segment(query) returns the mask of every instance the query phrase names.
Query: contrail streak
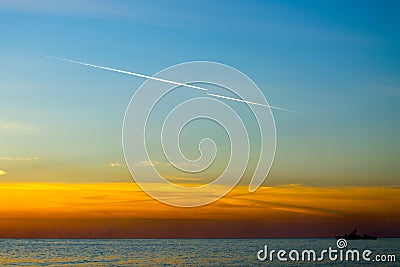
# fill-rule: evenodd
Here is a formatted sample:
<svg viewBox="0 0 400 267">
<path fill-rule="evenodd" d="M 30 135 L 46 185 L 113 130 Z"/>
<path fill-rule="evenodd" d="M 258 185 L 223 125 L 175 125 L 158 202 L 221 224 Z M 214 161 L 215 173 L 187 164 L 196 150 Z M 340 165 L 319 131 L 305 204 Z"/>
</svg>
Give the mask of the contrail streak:
<svg viewBox="0 0 400 267">
<path fill-rule="evenodd" d="M 214 97 L 226 99 L 235 101 L 242 102 L 255 105 L 267 107 L 271 108 L 285 111 L 298 113 L 298 112 L 287 109 L 274 106 L 267 105 L 255 102 L 245 100 L 234 98 L 229 97 L 216 94 L 208 93 L 206 94 Z"/>
<path fill-rule="evenodd" d="M 120 70 L 112 68 L 101 66 L 96 65 L 83 62 L 60 58 L 49 56 L 44 56 L 47 58 L 71 63 L 78 64 L 95 68 L 111 71 L 119 73 L 126 74 L 147 79 L 158 81 L 175 85 L 182 86 L 199 90 L 208 91 L 208 89 L 201 87 L 169 80 L 159 78 L 152 76 L 147 75 L 128 71 Z M 287 109 L 274 106 L 271 106 L 255 102 L 239 99 L 229 97 L 210 93 L 206 94 L 214 97 L 226 99 L 255 105 L 286 111 L 298 113 L 298 112 Z"/>
<path fill-rule="evenodd" d="M 139 77 L 158 81 L 172 84 L 176 85 L 183 86 L 195 89 L 204 90 L 209 90 L 204 88 L 183 83 L 167 80 L 155 77 L 137 73 L 121 70 L 111 68 L 107 67 L 99 66 L 92 64 L 66 59 L 59 58 L 48 56 L 44 56 L 51 59 L 52 59 L 64 61 L 68 62 L 82 65 L 96 68 L 106 70 L 112 71 L 116 72 L 135 76 Z"/>
</svg>

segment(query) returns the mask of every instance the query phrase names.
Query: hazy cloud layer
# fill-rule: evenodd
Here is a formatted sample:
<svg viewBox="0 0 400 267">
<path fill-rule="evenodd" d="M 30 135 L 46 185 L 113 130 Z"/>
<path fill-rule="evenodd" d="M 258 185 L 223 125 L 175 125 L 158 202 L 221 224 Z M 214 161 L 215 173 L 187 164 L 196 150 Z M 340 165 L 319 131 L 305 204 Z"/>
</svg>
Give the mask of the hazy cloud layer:
<svg viewBox="0 0 400 267">
<path fill-rule="evenodd" d="M 31 126 L 20 122 L 12 121 L 0 120 L 0 129 L 10 129 L 27 130 L 31 130 L 35 128 Z"/>
</svg>

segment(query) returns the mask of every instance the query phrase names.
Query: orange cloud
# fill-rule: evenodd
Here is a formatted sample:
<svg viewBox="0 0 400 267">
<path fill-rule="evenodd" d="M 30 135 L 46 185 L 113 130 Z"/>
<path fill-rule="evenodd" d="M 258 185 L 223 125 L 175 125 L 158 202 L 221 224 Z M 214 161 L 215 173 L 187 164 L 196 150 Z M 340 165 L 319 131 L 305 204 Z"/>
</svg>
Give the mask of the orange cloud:
<svg viewBox="0 0 400 267">
<path fill-rule="evenodd" d="M 193 218 L 206 218 L 210 216 L 214 218 L 239 218 L 258 219 L 268 215 L 271 218 L 276 218 L 280 212 L 312 214 L 324 217 L 351 216 L 367 216 L 372 215 L 386 216 L 400 214 L 400 201 L 398 197 L 400 188 L 380 187 L 307 187 L 298 185 L 271 187 L 262 187 L 256 193 L 248 194 L 246 186 L 239 186 L 222 199 L 212 204 L 197 208 L 187 209 L 173 207 L 159 203 L 148 196 L 134 183 L 65 184 L 57 183 L 3 183 L 0 187 L 0 217 L 23 217 L 28 214 L 32 217 L 115 217 L 168 218 L 172 213 L 174 217 Z M 178 194 L 171 197 L 180 197 Z"/>
<path fill-rule="evenodd" d="M 400 201 L 398 197 L 400 188 L 392 187 L 308 187 L 296 185 L 272 187 L 262 187 L 256 193 L 248 194 L 246 186 L 240 186 L 236 188 L 225 197 L 209 205 L 196 208 L 181 208 L 173 207 L 157 202 L 144 193 L 135 183 L 72 184 L 18 183 L 2 183 L 0 187 L 0 218 L 29 219 L 42 219 L 46 218 L 68 220 L 114 220 L 118 221 L 131 220 L 140 221 L 140 227 L 149 227 L 142 220 L 155 220 L 154 225 L 159 225 L 155 222 L 178 222 L 186 221 L 189 225 L 203 225 L 206 233 L 210 234 L 214 226 L 220 224 L 222 233 L 231 226 L 232 234 L 236 228 L 231 225 L 250 224 L 264 225 L 272 234 L 290 232 L 296 233 L 317 232 L 320 228 L 327 232 L 329 227 L 337 227 L 336 232 L 347 231 L 356 226 L 379 231 L 385 231 L 391 229 L 389 234 L 396 235 L 400 234 L 397 226 L 400 222 Z M 278 227 L 273 232 L 270 227 Z"/>
</svg>

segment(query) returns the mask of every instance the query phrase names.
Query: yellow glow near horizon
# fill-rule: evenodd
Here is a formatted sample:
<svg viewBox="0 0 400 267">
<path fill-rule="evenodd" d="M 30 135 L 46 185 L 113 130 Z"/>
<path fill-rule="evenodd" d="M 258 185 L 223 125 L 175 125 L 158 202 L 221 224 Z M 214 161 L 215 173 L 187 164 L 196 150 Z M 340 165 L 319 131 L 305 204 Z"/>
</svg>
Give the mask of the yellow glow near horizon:
<svg viewBox="0 0 400 267">
<path fill-rule="evenodd" d="M 274 187 L 263 187 L 253 194 L 248 194 L 246 185 L 237 187 L 225 197 L 214 203 L 199 208 L 177 208 L 160 203 L 147 195 L 134 183 L 71 184 L 51 183 L 3 183 L 0 187 L 0 218 L 117 218 L 192 219 L 266 220 L 276 222 L 283 221 L 290 217 L 302 216 L 306 215 L 309 221 L 322 219 L 339 220 L 346 218 L 360 218 L 370 221 L 378 219 L 383 220 L 389 219 L 400 222 L 400 200 L 398 196 L 400 192 L 400 188 L 380 187 L 309 187 L 297 185 L 289 185 Z"/>
</svg>

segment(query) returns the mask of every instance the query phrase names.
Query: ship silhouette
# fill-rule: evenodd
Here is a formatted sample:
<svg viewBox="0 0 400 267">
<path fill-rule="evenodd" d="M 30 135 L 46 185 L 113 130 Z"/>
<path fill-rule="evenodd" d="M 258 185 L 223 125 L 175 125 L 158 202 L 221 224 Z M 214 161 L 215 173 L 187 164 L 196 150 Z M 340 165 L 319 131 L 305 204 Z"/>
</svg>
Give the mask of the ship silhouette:
<svg viewBox="0 0 400 267">
<path fill-rule="evenodd" d="M 342 235 L 336 236 L 337 239 L 341 239 L 342 238 L 348 240 L 376 240 L 377 238 L 377 237 L 370 235 L 365 234 L 363 235 L 358 235 L 357 232 L 357 228 L 354 230 L 349 234 Z"/>
</svg>

